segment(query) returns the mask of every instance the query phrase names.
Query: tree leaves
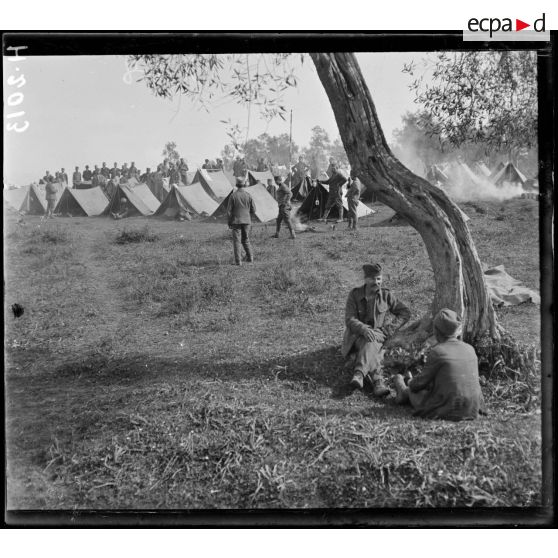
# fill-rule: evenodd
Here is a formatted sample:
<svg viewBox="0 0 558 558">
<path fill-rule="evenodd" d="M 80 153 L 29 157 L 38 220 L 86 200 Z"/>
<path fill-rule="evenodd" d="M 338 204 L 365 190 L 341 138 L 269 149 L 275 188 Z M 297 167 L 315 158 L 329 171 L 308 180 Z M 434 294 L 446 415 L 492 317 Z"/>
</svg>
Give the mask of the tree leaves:
<svg viewBox="0 0 558 558">
<path fill-rule="evenodd" d="M 282 96 L 289 88 L 296 87 L 298 82 L 295 72 L 298 62 L 302 63 L 304 56 L 295 57 L 285 53 L 270 53 L 266 54 L 194 54 L 172 55 L 135 55 L 128 58 L 131 67 L 144 73 L 139 81 L 143 81 L 155 95 L 164 98 L 170 98 L 178 94 L 188 97 L 201 108 L 207 108 L 208 104 L 219 96 L 237 103 L 257 106 L 262 117 L 268 121 L 278 116 L 285 120 L 286 109 L 282 102 Z"/>
<path fill-rule="evenodd" d="M 429 119 L 422 119 L 421 123 L 427 134 L 439 134 L 441 143 L 458 147 L 469 142 L 481 142 L 493 149 L 515 149 L 519 147 L 531 148 L 537 141 L 537 108 L 536 53 L 529 51 L 484 52 L 470 51 L 455 53 L 438 53 L 435 57 L 423 62 L 422 72 L 409 86 L 415 94 L 415 101 L 420 107 L 421 114 L 429 113 Z M 402 71 L 413 77 L 418 70 L 414 62 L 404 66 Z"/>
</svg>

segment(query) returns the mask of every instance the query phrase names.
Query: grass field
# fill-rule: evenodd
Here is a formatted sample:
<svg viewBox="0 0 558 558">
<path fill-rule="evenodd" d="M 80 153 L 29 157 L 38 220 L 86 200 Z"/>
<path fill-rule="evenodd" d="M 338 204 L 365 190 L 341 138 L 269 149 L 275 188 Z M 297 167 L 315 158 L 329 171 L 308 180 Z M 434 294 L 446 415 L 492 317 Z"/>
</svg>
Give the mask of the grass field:
<svg viewBox="0 0 558 558">
<path fill-rule="evenodd" d="M 280 239 L 272 239 L 273 224 L 254 226 L 255 265 L 233 266 L 229 230 L 221 223 L 168 222 L 147 217 L 116 222 L 102 218 L 55 219 L 44 223 L 39 218 L 5 214 L 5 317 L 8 509 L 285 508 L 356 507 L 536 506 L 541 502 L 541 451 L 539 390 L 537 381 L 488 381 L 483 388 L 491 415 L 474 422 L 458 424 L 414 419 L 409 409 L 359 393 L 348 394 L 343 388 L 351 376 L 340 356 L 345 301 L 350 288 L 361 283 L 361 263 L 379 259 L 385 268 L 384 282 L 420 317 L 429 307 L 434 287 L 426 251 L 417 232 L 406 226 L 375 226 L 393 213 L 379 204 L 376 215 L 364 221 L 357 237 L 338 225 L 335 230 L 325 224 L 290 241 L 286 230 Z M 504 264 L 509 273 L 531 288 L 539 289 L 538 210 L 533 200 L 513 200 L 508 202 L 463 204 L 481 260 L 489 266 Z M 540 345 L 539 306 L 526 304 L 499 312 L 501 323 L 522 342 Z M 9 310 L 14 301 L 24 306 L 25 314 L 16 320 Z"/>
</svg>

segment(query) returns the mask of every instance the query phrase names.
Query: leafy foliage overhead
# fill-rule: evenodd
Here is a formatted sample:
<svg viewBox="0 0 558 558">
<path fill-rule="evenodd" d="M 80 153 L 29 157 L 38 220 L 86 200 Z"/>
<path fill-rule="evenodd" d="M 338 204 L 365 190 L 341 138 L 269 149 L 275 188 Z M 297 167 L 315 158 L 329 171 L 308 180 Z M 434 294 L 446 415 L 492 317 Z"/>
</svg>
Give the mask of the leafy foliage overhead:
<svg viewBox="0 0 558 558">
<path fill-rule="evenodd" d="M 485 143 L 489 148 L 500 149 L 530 148 L 537 143 L 537 104 L 536 53 L 531 51 L 484 52 L 475 51 L 451 53 L 445 52 L 436 54 L 434 59 L 425 59 L 419 67 L 412 62 L 404 66 L 403 71 L 416 78 L 410 86 L 415 95 L 415 101 L 420 107 L 419 125 L 431 135 L 438 136 L 441 142 L 448 142 L 457 148 L 466 142 Z"/>
<path fill-rule="evenodd" d="M 133 55 L 128 58 L 131 67 L 141 71 L 142 77 L 137 81 L 143 81 L 156 96 L 170 98 L 176 95 L 183 95 L 207 110 L 211 103 L 231 99 L 241 104 L 257 107 L 262 118 L 269 120 L 277 116 L 284 119 L 287 110 L 283 103 L 283 93 L 291 87 L 296 87 L 298 82 L 295 73 L 298 62 L 304 62 L 304 55 L 293 55 L 286 53 L 261 53 L 259 54 L 191 54 L 169 55 Z"/>
</svg>

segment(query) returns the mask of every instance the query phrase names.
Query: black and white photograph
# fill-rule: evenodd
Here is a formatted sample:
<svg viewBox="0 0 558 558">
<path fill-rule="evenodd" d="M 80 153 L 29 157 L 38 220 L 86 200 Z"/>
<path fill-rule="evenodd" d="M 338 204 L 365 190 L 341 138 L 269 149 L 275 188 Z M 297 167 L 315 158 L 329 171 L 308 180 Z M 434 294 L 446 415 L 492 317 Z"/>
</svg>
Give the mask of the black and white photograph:
<svg viewBox="0 0 558 558">
<path fill-rule="evenodd" d="M 214 524 L 234 511 L 266 514 L 270 523 L 290 521 L 284 512 L 310 512 L 295 521 L 351 521 L 353 511 L 364 525 L 387 510 L 420 519 L 430 512 L 447 519 L 457 511 L 475 519 L 513 510 L 523 522 L 547 518 L 552 463 L 542 449 L 551 442 L 552 354 L 552 257 L 551 238 L 553 122 L 549 43 L 464 44 L 459 37 L 364 34 L 337 36 L 278 33 L 135 33 L 3 34 L 4 161 L 4 344 L 6 512 L 15 522 L 56 512 L 60 521 L 72 514 L 95 521 L 95 513 L 144 512 L 215 512 L 204 521 Z"/>
</svg>

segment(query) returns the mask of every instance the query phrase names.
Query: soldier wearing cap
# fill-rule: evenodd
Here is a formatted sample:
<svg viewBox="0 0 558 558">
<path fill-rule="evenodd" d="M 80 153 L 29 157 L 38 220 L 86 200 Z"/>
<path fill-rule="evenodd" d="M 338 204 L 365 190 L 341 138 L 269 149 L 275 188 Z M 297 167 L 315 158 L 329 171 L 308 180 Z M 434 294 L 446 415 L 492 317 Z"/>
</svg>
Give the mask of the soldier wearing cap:
<svg viewBox="0 0 558 558">
<path fill-rule="evenodd" d="M 461 329 L 461 319 L 453 310 L 445 308 L 438 312 L 434 319 L 434 332 L 437 342 L 429 354 L 425 368 L 406 385 L 401 375 L 395 375 L 393 379 L 397 394 L 395 403 L 402 404 L 408 403 L 413 407 L 415 415 L 426 418 L 458 421 L 475 419 L 486 412 L 479 380 L 478 361 L 474 348 L 470 345 L 458 339 Z"/>
<path fill-rule="evenodd" d="M 383 354 L 382 346 L 388 338 L 411 318 L 409 309 L 392 294 L 390 290 L 382 287 L 382 268 L 379 263 L 363 265 L 365 285 L 352 289 L 349 295 L 346 305 L 345 318 L 346 327 L 343 340 L 342 353 L 345 358 L 352 353 L 356 353 L 353 377 L 351 381 L 351 387 L 362 389 L 365 380 L 370 381 L 373 387 L 374 396 L 381 397 L 386 395 L 390 392 L 385 385 L 381 373 Z M 388 311 L 392 313 L 396 319 L 389 325 L 384 322 Z"/>
<path fill-rule="evenodd" d="M 276 222 L 276 232 L 273 236 L 273 238 L 278 238 L 281 227 L 281 222 L 285 222 L 290 233 L 290 238 L 294 240 L 296 237 L 294 229 L 292 225 L 291 216 L 291 210 L 292 208 L 291 203 L 292 193 L 290 187 L 286 184 L 281 176 L 278 175 L 273 178 L 278 187 L 276 197 L 279 209 L 278 216 Z"/>
<path fill-rule="evenodd" d="M 232 232 L 235 265 L 241 265 L 241 245 L 244 250 L 246 261 L 253 264 L 253 254 L 250 241 L 251 215 L 256 212 L 256 207 L 253 199 L 249 193 L 245 190 L 245 179 L 242 177 L 236 177 L 236 184 L 237 190 L 230 194 L 227 207 L 228 225 Z"/>
</svg>

